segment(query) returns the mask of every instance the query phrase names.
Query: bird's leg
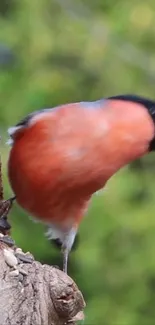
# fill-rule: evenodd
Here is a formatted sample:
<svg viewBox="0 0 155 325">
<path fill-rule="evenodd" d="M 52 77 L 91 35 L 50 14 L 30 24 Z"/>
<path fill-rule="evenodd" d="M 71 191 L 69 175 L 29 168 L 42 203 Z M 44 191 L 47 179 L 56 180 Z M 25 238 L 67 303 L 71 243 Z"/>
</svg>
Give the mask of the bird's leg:
<svg viewBox="0 0 155 325">
<path fill-rule="evenodd" d="M 63 273 L 64 271 L 67 275 L 68 258 L 69 256 L 69 250 L 67 248 L 63 247 L 62 247 L 63 261 Z"/>
<path fill-rule="evenodd" d="M 75 239 L 76 234 L 77 230 L 77 229 L 78 228 L 74 227 L 72 228 L 64 234 L 64 237 L 62 242 L 62 246 L 63 262 L 63 270 L 66 274 L 67 273 L 67 269 L 68 263 L 69 252 L 70 252 Z"/>
<path fill-rule="evenodd" d="M 65 229 L 59 228 L 51 224 L 49 224 L 48 229 L 46 233 L 46 235 L 52 242 L 54 241 L 58 247 L 61 247 L 61 250 L 63 258 L 63 270 L 66 274 L 67 273 L 67 269 L 69 253 L 70 253 L 72 246 L 74 242 L 77 231 L 77 227 L 75 226 L 69 229 Z"/>
</svg>

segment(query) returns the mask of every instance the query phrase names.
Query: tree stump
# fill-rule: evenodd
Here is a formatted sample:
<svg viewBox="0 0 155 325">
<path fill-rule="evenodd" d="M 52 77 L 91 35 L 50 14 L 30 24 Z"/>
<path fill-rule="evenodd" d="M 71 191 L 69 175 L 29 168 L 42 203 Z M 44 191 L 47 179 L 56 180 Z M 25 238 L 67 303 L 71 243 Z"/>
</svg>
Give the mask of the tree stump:
<svg viewBox="0 0 155 325">
<path fill-rule="evenodd" d="M 81 293 L 72 279 L 62 271 L 56 268 L 36 262 L 32 256 L 28 253 L 24 254 L 21 249 L 14 247 L 10 247 L 3 243 L 3 236 L 1 233 L 0 252 L 0 325 L 14 325 L 18 324 L 23 325 L 52 325 L 75 324 L 77 320 L 83 319 L 83 308 L 85 307 L 85 303 Z"/>
</svg>

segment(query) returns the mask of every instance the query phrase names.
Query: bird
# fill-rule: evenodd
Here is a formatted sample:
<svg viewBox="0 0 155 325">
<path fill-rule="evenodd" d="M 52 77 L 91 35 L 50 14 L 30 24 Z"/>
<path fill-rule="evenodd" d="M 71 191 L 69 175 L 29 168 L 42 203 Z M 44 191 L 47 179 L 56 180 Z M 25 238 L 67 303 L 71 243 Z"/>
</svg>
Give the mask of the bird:
<svg viewBox="0 0 155 325">
<path fill-rule="evenodd" d="M 52 108 L 45 108 L 31 113 L 14 126 L 8 128 L 10 149 L 7 168 L 9 182 L 18 204 L 35 219 L 43 223 L 47 228 L 47 235 L 50 240 L 55 240 L 61 247 L 63 258 L 63 271 L 67 274 L 68 258 L 80 225 L 89 208 L 90 203 L 95 193 L 103 188 L 111 177 L 121 168 L 131 162 L 155 150 L 155 101 L 136 95 L 126 94 L 108 97 L 90 102 L 86 101 L 62 104 Z"/>
</svg>

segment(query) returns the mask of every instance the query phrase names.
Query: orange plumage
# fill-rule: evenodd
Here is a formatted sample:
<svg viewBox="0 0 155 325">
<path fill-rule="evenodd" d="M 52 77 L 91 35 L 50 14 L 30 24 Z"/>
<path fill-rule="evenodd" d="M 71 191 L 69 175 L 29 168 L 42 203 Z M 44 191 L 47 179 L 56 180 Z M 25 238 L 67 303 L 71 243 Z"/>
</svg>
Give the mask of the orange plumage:
<svg viewBox="0 0 155 325">
<path fill-rule="evenodd" d="M 137 158 L 142 156 L 149 151 L 149 146 L 154 137 L 155 130 L 153 120 L 150 113 L 146 107 L 140 103 L 135 102 L 128 100 L 125 101 L 117 98 L 88 103 L 88 102 L 63 105 L 53 109 L 49 109 L 34 113 L 23 122 L 23 121 L 9 131 L 10 135 L 13 140 L 13 144 L 10 154 L 8 164 L 8 173 L 11 186 L 19 204 L 32 215 L 50 226 L 56 234 L 51 235 L 54 239 L 57 236 L 61 238 L 64 251 L 64 270 L 67 271 L 67 258 L 75 237 L 78 226 L 88 207 L 92 195 L 98 190 L 102 188 L 108 180 L 116 171 L 129 162 Z"/>
</svg>

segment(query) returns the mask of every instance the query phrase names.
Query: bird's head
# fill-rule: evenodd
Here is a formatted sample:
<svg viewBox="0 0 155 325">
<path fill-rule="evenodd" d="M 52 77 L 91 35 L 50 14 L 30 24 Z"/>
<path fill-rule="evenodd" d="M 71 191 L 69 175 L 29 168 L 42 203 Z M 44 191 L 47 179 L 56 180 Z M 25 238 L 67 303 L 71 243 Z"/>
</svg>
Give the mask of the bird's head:
<svg viewBox="0 0 155 325">
<path fill-rule="evenodd" d="M 117 100 L 127 102 L 132 102 L 132 103 L 141 105 L 146 108 L 154 123 L 155 123 L 155 101 L 136 95 L 130 94 L 127 94 L 123 95 L 119 95 L 113 96 L 106 98 L 109 100 Z M 154 151 L 155 149 L 155 139 L 154 137 L 150 144 L 150 151 Z"/>
</svg>

